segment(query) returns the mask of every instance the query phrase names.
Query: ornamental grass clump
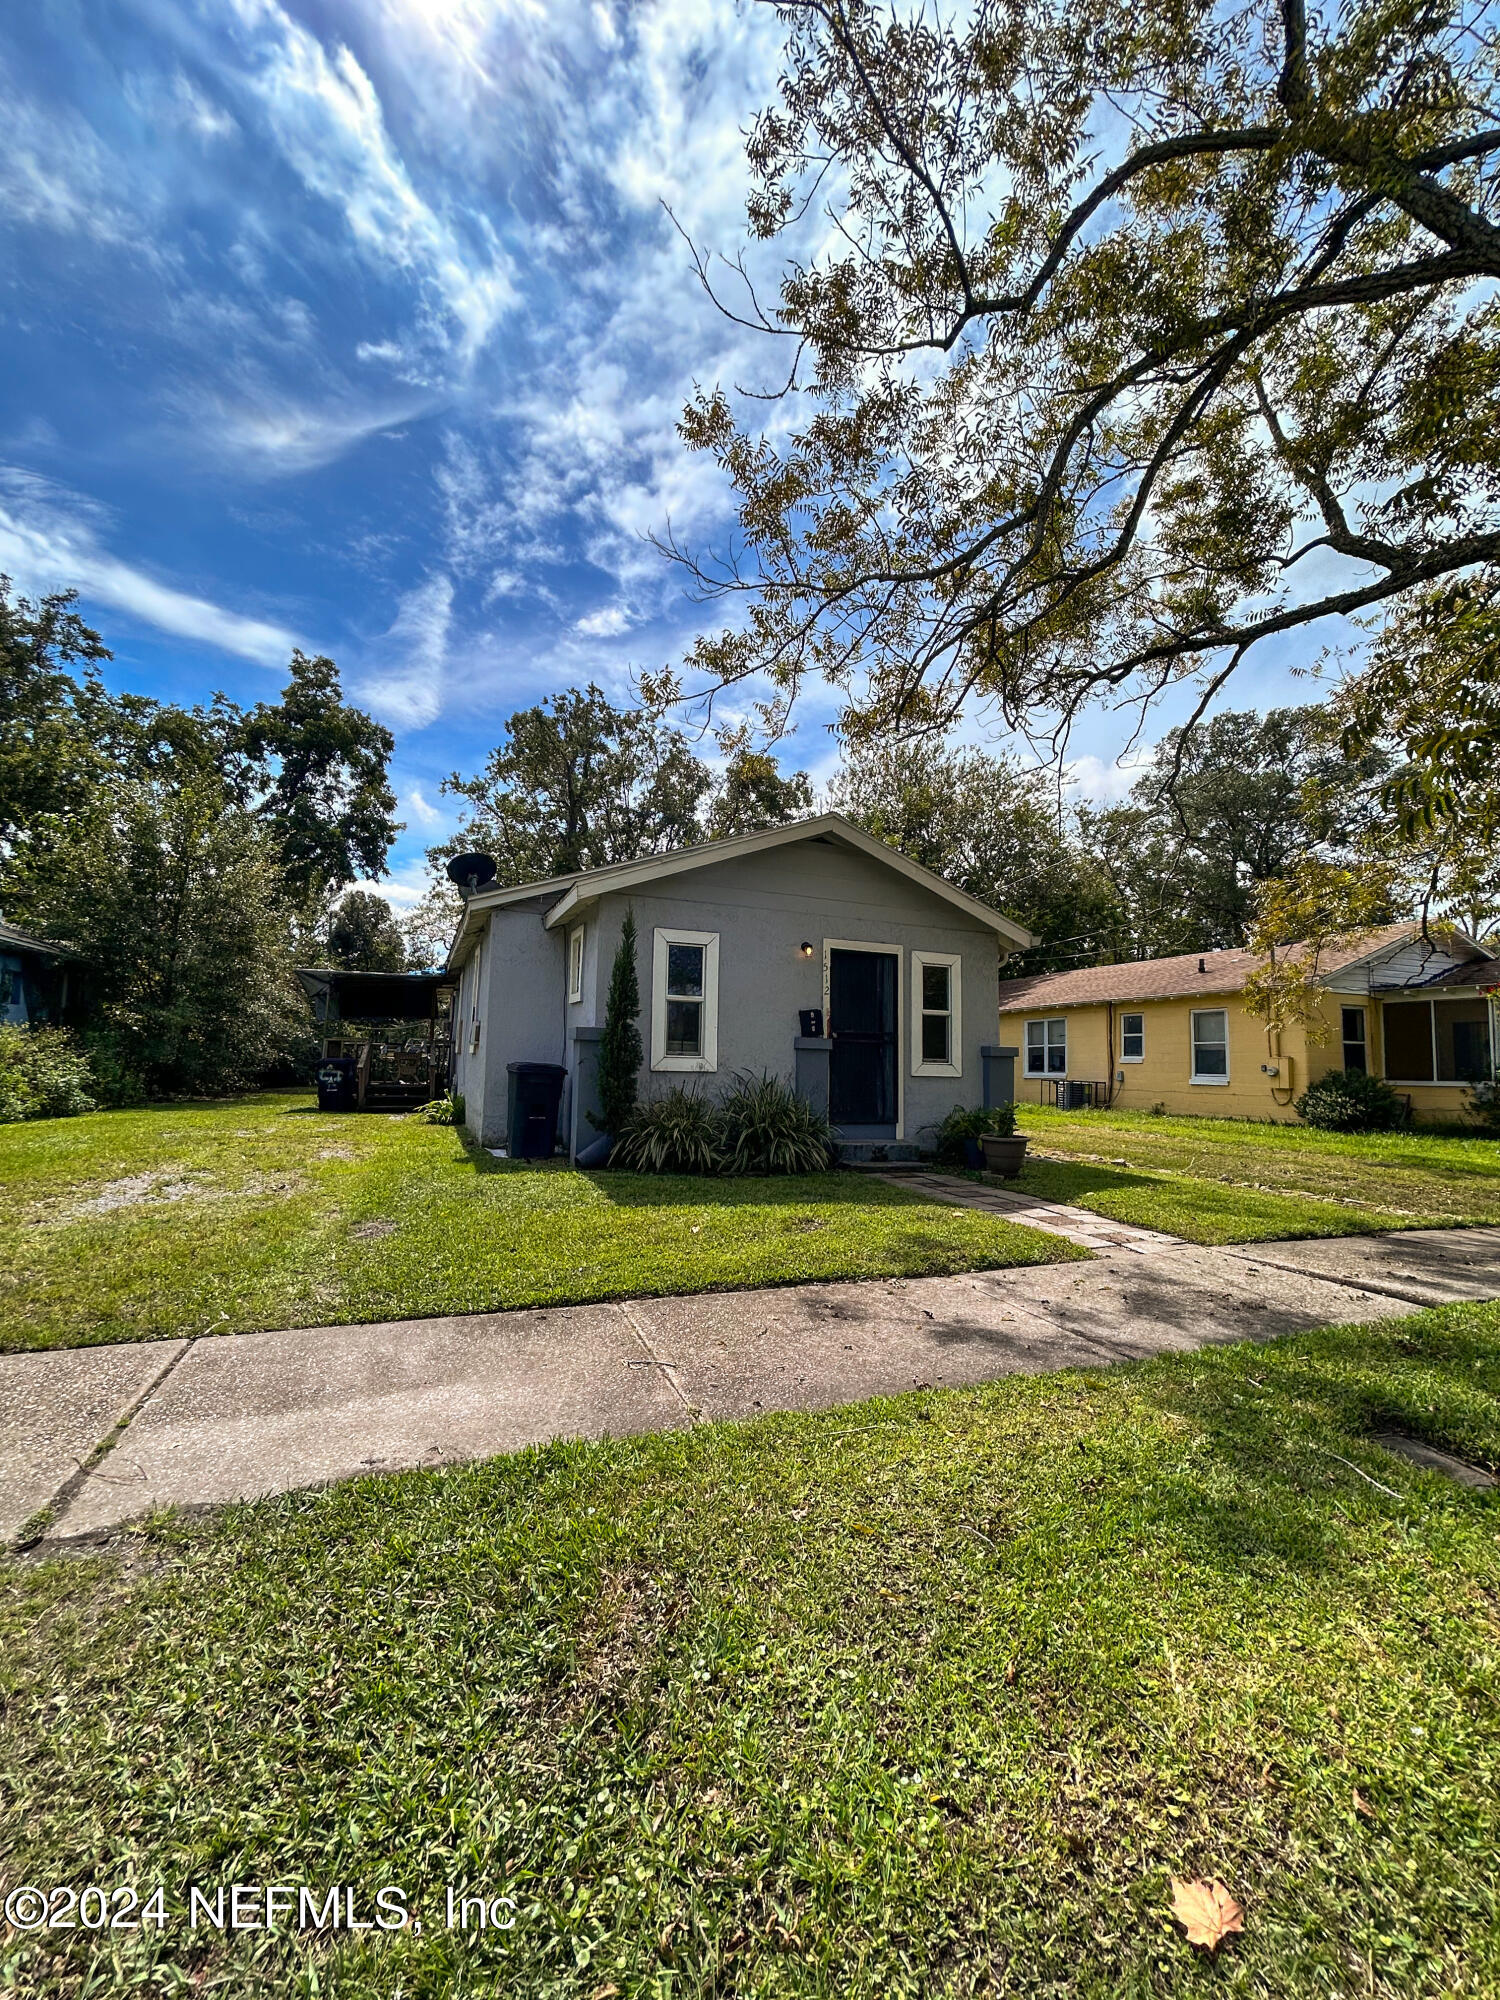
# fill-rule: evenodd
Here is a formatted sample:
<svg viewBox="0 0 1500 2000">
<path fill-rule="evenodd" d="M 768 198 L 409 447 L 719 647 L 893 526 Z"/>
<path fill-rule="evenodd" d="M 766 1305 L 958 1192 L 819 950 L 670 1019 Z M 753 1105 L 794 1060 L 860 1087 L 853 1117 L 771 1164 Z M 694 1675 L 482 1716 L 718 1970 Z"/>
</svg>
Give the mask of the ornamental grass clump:
<svg viewBox="0 0 1500 2000">
<path fill-rule="evenodd" d="M 722 1171 L 718 1116 L 715 1108 L 694 1088 L 679 1086 L 636 1106 L 629 1114 L 610 1160 L 612 1166 L 644 1172 L 704 1175 Z"/>
<path fill-rule="evenodd" d="M 718 1107 L 719 1141 L 726 1173 L 750 1175 L 799 1174 L 827 1170 L 832 1160 L 833 1131 L 826 1116 L 796 1094 L 786 1081 L 766 1073 L 757 1076 L 744 1072 L 734 1077 L 731 1089 Z"/>
</svg>

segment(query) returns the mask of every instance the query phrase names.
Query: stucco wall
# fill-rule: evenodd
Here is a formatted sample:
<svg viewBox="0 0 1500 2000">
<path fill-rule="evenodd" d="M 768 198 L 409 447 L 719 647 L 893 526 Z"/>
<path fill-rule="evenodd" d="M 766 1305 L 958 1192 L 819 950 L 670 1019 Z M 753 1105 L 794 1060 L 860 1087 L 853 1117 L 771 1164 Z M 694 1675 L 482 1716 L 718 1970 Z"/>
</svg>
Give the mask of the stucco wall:
<svg viewBox="0 0 1500 2000">
<path fill-rule="evenodd" d="M 701 1078 L 704 1090 L 717 1095 L 739 1069 L 791 1077 L 799 1010 L 824 1007 L 825 942 L 830 939 L 898 945 L 898 1074 L 903 1102 L 902 1135 L 910 1140 L 958 1103 L 979 1105 L 983 1091 L 979 1046 L 993 1041 L 1000 946 L 994 932 L 875 860 L 828 843 L 803 842 L 687 872 L 632 893 L 603 897 L 586 912 L 584 999 L 567 1010 L 571 1059 L 573 1026 L 602 1024 L 610 970 L 628 903 L 634 908 L 639 940 L 637 965 L 642 1005 L 640 1026 L 646 1054 L 639 1083 L 644 1096 L 687 1080 L 680 1073 L 653 1072 L 650 1065 L 653 935 L 657 927 L 719 934 L 718 1061 L 716 1071 Z M 911 951 L 945 952 L 961 957 L 960 1077 L 912 1075 Z M 804 940 L 814 947 L 810 959 L 799 952 Z"/>
<path fill-rule="evenodd" d="M 473 960 L 471 956 L 459 996 L 462 1021 L 455 1071 L 456 1087 L 465 1097 L 466 1128 L 483 1145 L 502 1145 L 506 1135 L 508 1064 L 514 1061 L 563 1062 L 565 978 L 565 939 L 557 932 L 547 932 L 536 909 L 499 908 L 490 913 L 482 935 L 479 980 L 480 1037 L 477 1051 L 473 1046 L 472 1020 Z"/>
</svg>

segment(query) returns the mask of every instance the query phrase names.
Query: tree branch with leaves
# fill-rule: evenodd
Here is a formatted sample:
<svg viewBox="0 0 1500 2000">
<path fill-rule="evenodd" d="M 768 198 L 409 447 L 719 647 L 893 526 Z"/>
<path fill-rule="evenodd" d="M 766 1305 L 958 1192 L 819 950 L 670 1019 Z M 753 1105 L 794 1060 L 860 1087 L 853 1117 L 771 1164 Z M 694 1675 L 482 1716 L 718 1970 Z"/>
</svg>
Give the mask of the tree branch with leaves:
<svg viewBox="0 0 1500 2000">
<path fill-rule="evenodd" d="M 1500 403 L 1497 22 L 1493 5 L 1385 0 L 1309 20 L 1300 0 L 1169 7 L 1161 0 L 984 0 L 962 19 L 865 0 L 781 0 L 787 40 L 779 95 L 751 131 L 751 237 L 774 244 L 821 201 L 826 235 L 816 254 L 787 262 L 774 308 L 732 290 L 745 266 L 695 252 L 701 279 L 732 315 L 788 349 L 787 386 L 771 420 L 708 388 L 684 412 L 683 439 L 721 465 L 738 496 L 737 544 L 719 561 L 662 537 L 704 596 L 739 606 L 726 629 L 701 640 L 658 697 L 766 678 L 765 725 L 776 731 L 810 674 L 840 689 L 850 738 L 941 727 L 976 700 L 1013 727 L 1063 734 L 1090 702 L 1148 704 L 1176 682 L 1197 681 L 1206 701 L 1268 637 L 1405 605 L 1460 578 L 1500 571 Z"/>
</svg>

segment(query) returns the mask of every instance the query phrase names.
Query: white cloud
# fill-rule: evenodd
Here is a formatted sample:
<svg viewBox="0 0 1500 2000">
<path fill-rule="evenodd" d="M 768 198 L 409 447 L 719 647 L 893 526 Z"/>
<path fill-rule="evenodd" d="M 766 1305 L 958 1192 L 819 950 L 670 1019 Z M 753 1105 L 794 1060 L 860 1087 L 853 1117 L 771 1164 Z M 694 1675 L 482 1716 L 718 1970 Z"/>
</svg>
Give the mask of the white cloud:
<svg viewBox="0 0 1500 2000">
<path fill-rule="evenodd" d="M 510 265 L 487 216 L 472 207 L 461 208 L 461 218 L 440 213 L 418 190 L 388 130 L 381 101 L 370 78 L 346 44 L 327 51 L 321 41 L 271 0 L 234 0 L 237 14 L 250 36 L 246 68 L 230 79 L 250 89 L 263 111 L 282 154 L 308 190 L 340 211 L 354 243 L 367 261 L 384 272 L 398 271 L 414 279 L 427 295 L 426 331 L 439 345 L 448 346 L 451 328 L 457 326 L 456 348 L 461 362 L 472 362 L 516 297 Z"/>
<path fill-rule="evenodd" d="M 401 808 L 408 817 L 424 828 L 432 828 L 442 824 L 448 816 L 440 809 L 433 806 L 427 801 L 419 787 L 414 786 L 402 797 Z"/>
<path fill-rule="evenodd" d="M 232 612 L 210 601 L 174 588 L 113 556 L 99 544 L 95 523 L 99 515 L 88 504 L 14 468 L 0 468 L 0 570 L 13 576 L 22 588 L 36 593 L 76 587 L 84 594 L 170 634 L 208 644 L 265 666 L 284 666 L 298 641 L 290 629 Z"/>
<path fill-rule="evenodd" d="M 184 409 L 197 435 L 211 439 L 214 451 L 231 453 L 245 471 L 262 478 L 298 475 L 332 463 L 369 438 L 395 431 L 422 414 L 427 402 L 415 397 L 368 407 L 342 401 L 300 402 L 265 388 L 256 399 L 254 383 L 246 383 L 236 399 L 220 394 L 183 398 Z"/>
<path fill-rule="evenodd" d="M 1104 805 L 1119 803 L 1152 761 L 1153 746 L 1138 747 L 1121 760 L 1108 761 L 1091 752 L 1070 760 L 1063 767 L 1063 790 L 1077 803 Z"/>
<path fill-rule="evenodd" d="M 447 574 L 435 574 L 404 595 L 391 626 L 371 650 L 370 663 L 359 684 L 359 694 L 383 717 L 400 727 L 415 729 L 425 726 L 441 712 L 449 632 L 452 618 L 453 584 Z"/>
<path fill-rule="evenodd" d="M 615 603 L 603 607 L 577 620 L 575 630 L 587 636 L 606 638 L 618 636 L 628 629 L 633 621 L 628 610 L 622 605 Z"/>
</svg>

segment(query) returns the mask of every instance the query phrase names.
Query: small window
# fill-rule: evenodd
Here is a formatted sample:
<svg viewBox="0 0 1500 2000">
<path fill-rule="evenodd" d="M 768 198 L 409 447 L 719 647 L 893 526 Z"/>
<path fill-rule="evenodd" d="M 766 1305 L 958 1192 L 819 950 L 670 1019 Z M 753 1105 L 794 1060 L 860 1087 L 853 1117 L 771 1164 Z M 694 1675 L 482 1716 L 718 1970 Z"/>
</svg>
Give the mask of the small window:
<svg viewBox="0 0 1500 2000">
<path fill-rule="evenodd" d="M 717 1067 L 717 934 L 657 931 L 654 939 L 652 1019 L 652 1064 L 655 1069 L 710 1071 Z"/>
<path fill-rule="evenodd" d="M 1366 1011 L 1361 1007 L 1345 1008 L 1341 1010 L 1342 1020 L 1343 1068 L 1367 1074 L 1368 1062 Z"/>
<path fill-rule="evenodd" d="M 570 932 L 568 943 L 568 999 L 570 1003 L 579 1003 L 582 999 L 585 926 L 578 926 Z"/>
<path fill-rule="evenodd" d="M 961 959 L 956 956 L 914 952 L 912 958 L 913 1020 L 913 1073 L 955 1077 L 961 1075 Z"/>
<path fill-rule="evenodd" d="M 1144 1013 L 1126 1013 L 1121 1016 L 1121 1042 L 1120 1061 L 1125 1062 L 1138 1062 L 1144 1059 Z"/>
<path fill-rule="evenodd" d="M 674 943 L 669 945 L 667 959 L 667 1003 L 666 1054 L 680 1056 L 701 1056 L 703 1049 L 704 946 Z"/>
<path fill-rule="evenodd" d="M 1228 1083 L 1227 1010 L 1195 1010 L 1192 1015 L 1192 1082 Z"/>
<path fill-rule="evenodd" d="M 1029 1021 L 1026 1025 L 1026 1074 L 1031 1075 L 1059 1075 L 1067 1073 L 1067 1026 L 1066 1017 L 1046 1020 Z"/>
</svg>

